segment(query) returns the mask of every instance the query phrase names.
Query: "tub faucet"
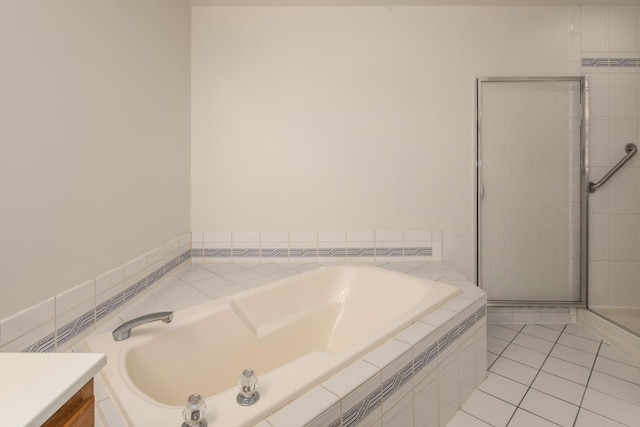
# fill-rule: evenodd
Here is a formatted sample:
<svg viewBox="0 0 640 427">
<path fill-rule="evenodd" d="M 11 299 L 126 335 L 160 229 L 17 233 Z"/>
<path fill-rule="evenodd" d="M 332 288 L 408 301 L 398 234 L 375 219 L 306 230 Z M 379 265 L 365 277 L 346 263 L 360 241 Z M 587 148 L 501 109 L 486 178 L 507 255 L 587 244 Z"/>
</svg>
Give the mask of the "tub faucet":
<svg viewBox="0 0 640 427">
<path fill-rule="evenodd" d="M 173 312 L 158 312 L 141 316 L 128 321 L 124 323 L 111 332 L 115 341 L 121 341 L 129 338 L 131 330 L 136 327 L 150 322 L 160 320 L 166 323 L 171 322 L 173 317 Z"/>
</svg>

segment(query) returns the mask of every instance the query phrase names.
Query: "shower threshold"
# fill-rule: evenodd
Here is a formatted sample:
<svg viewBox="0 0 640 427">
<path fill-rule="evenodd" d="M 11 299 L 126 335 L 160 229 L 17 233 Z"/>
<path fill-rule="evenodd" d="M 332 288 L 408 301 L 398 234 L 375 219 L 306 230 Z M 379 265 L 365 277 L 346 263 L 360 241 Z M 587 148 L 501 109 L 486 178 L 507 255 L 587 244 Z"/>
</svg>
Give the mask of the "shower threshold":
<svg viewBox="0 0 640 427">
<path fill-rule="evenodd" d="M 603 306 L 589 306 L 589 309 L 595 313 L 600 315 L 615 324 L 625 329 L 630 332 L 640 336 L 640 307 L 625 307 Z"/>
</svg>

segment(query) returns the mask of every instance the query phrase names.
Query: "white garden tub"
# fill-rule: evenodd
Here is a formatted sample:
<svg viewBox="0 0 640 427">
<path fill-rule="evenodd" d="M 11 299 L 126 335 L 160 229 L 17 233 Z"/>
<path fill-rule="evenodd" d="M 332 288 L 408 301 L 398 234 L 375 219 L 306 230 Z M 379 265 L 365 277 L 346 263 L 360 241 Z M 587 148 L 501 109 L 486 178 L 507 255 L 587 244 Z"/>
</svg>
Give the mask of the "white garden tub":
<svg viewBox="0 0 640 427">
<path fill-rule="evenodd" d="M 129 339 L 115 343 L 110 333 L 92 336 L 87 341 L 90 351 L 107 353 L 108 363 L 102 372 L 122 413 L 131 426 L 178 426 L 182 421 L 180 409 L 190 394 L 198 393 L 206 399 L 208 426 L 249 426 L 264 418 L 460 293 L 456 287 L 369 266 L 336 266 L 315 270 L 185 310 L 174 312 L 173 323 L 154 322 L 134 329 Z M 259 377 L 260 400 L 253 406 L 241 407 L 236 402 L 238 380 L 244 368 L 252 368 Z"/>
</svg>

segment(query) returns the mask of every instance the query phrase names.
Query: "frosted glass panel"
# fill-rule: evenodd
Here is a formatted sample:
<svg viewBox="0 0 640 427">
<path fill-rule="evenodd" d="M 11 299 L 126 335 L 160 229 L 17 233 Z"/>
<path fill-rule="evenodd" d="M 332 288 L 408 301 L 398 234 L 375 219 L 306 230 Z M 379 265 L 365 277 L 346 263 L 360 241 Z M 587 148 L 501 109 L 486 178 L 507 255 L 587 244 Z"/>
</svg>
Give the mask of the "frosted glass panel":
<svg viewBox="0 0 640 427">
<path fill-rule="evenodd" d="M 483 81 L 479 85 L 479 127 L 478 131 L 479 181 L 479 277 L 481 286 L 493 301 L 580 301 L 580 142 L 581 114 L 579 81 Z"/>
</svg>

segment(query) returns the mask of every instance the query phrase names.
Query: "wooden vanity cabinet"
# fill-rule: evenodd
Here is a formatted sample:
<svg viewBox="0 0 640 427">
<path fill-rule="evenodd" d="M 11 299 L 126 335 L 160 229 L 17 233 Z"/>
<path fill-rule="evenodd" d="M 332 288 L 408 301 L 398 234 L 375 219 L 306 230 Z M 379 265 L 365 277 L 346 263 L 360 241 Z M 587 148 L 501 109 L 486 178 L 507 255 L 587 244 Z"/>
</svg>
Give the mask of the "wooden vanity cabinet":
<svg viewBox="0 0 640 427">
<path fill-rule="evenodd" d="M 94 410 L 95 401 L 93 387 L 93 379 L 91 379 L 56 412 L 41 426 L 44 427 L 94 427 L 95 422 L 94 418 L 95 408 Z"/>
</svg>

